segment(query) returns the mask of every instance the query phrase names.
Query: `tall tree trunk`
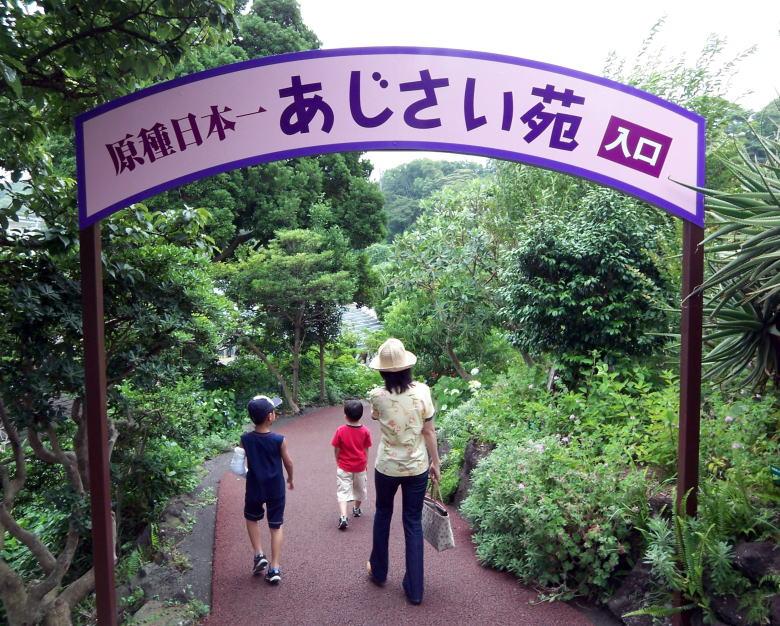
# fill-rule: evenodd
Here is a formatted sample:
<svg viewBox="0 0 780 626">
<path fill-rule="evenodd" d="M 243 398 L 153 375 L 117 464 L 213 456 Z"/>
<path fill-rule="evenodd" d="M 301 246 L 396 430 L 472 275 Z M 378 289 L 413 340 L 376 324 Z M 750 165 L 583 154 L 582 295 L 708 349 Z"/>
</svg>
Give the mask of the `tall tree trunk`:
<svg viewBox="0 0 780 626">
<path fill-rule="evenodd" d="M 4 562 L 0 562 L 0 595 L 6 612 L 6 616 L 11 625 L 30 623 L 34 623 L 34 618 L 29 615 L 27 609 L 27 593 L 21 578 Z M 5 530 L 0 526 L 0 532 Z"/>
<path fill-rule="evenodd" d="M 297 406 L 299 398 L 299 384 L 300 362 L 300 355 L 302 347 L 301 326 L 297 319 L 296 321 L 294 331 L 294 335 L 292 372 L 293 399 Z"/>
<path fill-rule="evenodd" d="M 546 388 L 548 392 L 552 391 L 554 384 L 557 372 L 557 368 L 554 364 L 550 369 L 548 373 Z"/>
<path fill-rule="evenodd" d="M 534 367 L 535 363 L 533 359 L 528 352 L 524 351 L 521 351 L 521 355 L 523 359 L 526 366 L 530 368 L 530 367 Z"/>
<path fill-rule="evenodd" d="M 71 613 L 71 607 L 66 603 L 55 601 L 52 605 L 50 610 L 43 616 L 42 625 L 45 626 L 72 626 Z"/>
<path fill-rule="evenodd" d="M 455 353 L 453 348 L 450 342 L 447 342 L 445 346 L 445 350 L 448 356 L 452 362 L 458 375 L 464 380 L 469 381 L 473 378 L 469 372 L 465 370 L 461 362 Z"/>
<path fill-rule="evenodd" d="M 319 342 L 319 363 L 320 385 L 320 403 L 324 405 L 327 400 L 325 392 L 325 341 L 321 340 Z"/>
<path fill-rule="evenodd" d="M 260 358 L 278 382 L 282 390 L 282 394 L 291 412 L 297 414 L 300 410 L 291 393 L 290 389 L 278 368 L 274 365 L 263 351 L 246 338 L 242 338 L 242 343 L 253 353 Z"/>
</svg>

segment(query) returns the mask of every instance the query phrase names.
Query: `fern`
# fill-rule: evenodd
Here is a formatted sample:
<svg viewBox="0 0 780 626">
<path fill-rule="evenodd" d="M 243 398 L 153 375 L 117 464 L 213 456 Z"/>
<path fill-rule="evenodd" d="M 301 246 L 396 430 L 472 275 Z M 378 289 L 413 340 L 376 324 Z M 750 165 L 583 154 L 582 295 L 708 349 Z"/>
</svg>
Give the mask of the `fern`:
<svg viewBox="0 0 780 626">
<path fill-rule="evenodd" d="M 117 580 L 120 582 L 127 582 L 131 580 L 145 564 L 146 560 L 140 548 L 137 547 L 121 558 L 117 566 Z"/>
<path fill-rule="evenodd" d="M 644 561 L 651 566 L 653 576 L 664 588 L 681 593 L 686 604 L 682 607 L 673 607 L 666 605 L 650 605 L 623 617 L 646 615 L 657 617 L 669 616 L 687 609 L 700 608 L 708 621 L 715 619 L 705 582 L 711 582 L 715 594 L 738 594 L 753 615 L 762 615 L 767 611 L 762 590 L 755 590 L 748 594 L 749 582 L 732 567 L 732 548 L 729 543 L 717 538 L 717 525 L 679 514 L 676 507 L 671 522 L 658 517 L 649 520 L 646 528 L 641 530 L 647 542 Z M 681 509 L 685 509 L 685 498 Z"/>
</svg>

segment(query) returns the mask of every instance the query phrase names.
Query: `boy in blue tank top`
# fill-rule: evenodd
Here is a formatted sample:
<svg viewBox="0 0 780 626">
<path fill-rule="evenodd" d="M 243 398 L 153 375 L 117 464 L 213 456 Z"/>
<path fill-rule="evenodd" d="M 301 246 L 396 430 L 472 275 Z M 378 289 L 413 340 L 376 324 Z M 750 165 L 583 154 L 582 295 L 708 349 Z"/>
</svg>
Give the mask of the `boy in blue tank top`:
<svg viewBox="0 0 780 626">
<path fill-rule="evenodd" d="M 282 465 L 287 472 L 287 484 L 290 490 L 294 489 L 293 480 L 293 466 L 284 436 L 271 432 L 271 426 L 276 419 L 276 409 L 281 403 L 281 399 L 256 396 L 248 404 L 248 413 L 255 426 L 253 430 L 242 434 L 240 444 L 246 454 L 247 467 L 244 515 L 251 544 L 254 550 L 253 575 L 260 575 L 269 563 L 263 552 L 259 522 L 266 514 L 271 537 L 271 562 L 264 579 L 271 584 L 279 584 L 281 580 L 280 562 L 283 534 L 282 528 L 285 503 L 285 482 Z"/>
</svg>

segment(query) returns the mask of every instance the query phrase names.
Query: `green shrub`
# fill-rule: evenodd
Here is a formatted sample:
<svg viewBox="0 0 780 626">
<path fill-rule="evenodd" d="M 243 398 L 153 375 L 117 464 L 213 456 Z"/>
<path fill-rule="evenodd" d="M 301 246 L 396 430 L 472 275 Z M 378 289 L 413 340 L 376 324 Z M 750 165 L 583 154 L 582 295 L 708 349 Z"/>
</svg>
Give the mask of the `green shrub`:
<svg viewBox="0 0 780 626">
<path fill-rule="evenodd" d="M 217 364 L 207 373 L 206 384 L 209 388 L 213 388 L 225 390 L 233 394 L 236 407 L 241 411 L 245 411 L 247 403 L 251 398 L 259 393 L 267 393 L 278 389 L 278 383 L 259 358 L 251 354 L 242 354 L 240 351 L 236 358 L 227 364 Z"/>
<path fill-rule="evenodd" d="M 750 485 L 746 478 L 734 473 L 724 480 L 709 478 L 703 480 L 700 486 L 698 514 L 705 523 L 713 525 L 719 538 L 733 542 L 744 539 L 755 540 L 771 539 L 780 536 L 780 511 L 777 506 L 778 498 L 775 488 L 767 485 L 766 491 L 761 491 Z"/>
<path fill-rule="evenodd" d="M 220 432 L 208 434 L 200 441 L 200 446 L 206 459 L 211 458 L 221 453 L 232 449 L 236 444 L 238 436 L 240 436 L 238 429 L 227 432 Z"/>
<path fill-rule="evenodd" d="M 780 399 L 769 396 L 758 396 L 738 395 L 733 397 L 719 393 L 705 394 L 701 426 L 701 456 L 706 474 L 720 479 L 738 473 L 749 484 L 770 486 L 769 464 L 780 456 L 778 429 L 780 425 Z"/>
<path fill-rule="evenodd" d="M 159 439 L 154 439 L 147 442 L 142 454 L 136 455 L 133 463 L 126 466 L 121 476 L 115 476 L 121 494 L 117 496 L 122 506 L 123 520 L 135 527 L 153 521 L 158 510 L 167 500 L 176 495 L 190 492 L 197 486 L 204 457 L 199 451 L 183 447 L 175 441 L 164 436 Z"/>
<path fill-rule="evenodd" d="M 120 387 L 120 397 L 114 416 L 128 420 L 127 427 L 119 441 L 120 446 L 133 441 L 133 437 L 158 438 L 166 437 L 189 448 L 199 448 L 204 437 L 211 434 L 228 432 L 241 427 L 245 421 L 245 409 L 236 407 L 233 393 L 225 390 L 204 390 L 202 381 L 197 378 L 182 378 L 169 385 L 159 386 L 149 390 L 134 387 L 128 383 Z"/>
<path fill-rule="evenodd" d="M 463 450 L 451 452 L 453 461 L 442 468 L 441 474 L 440 487 L 441 495 L 444 502 L 450 502 L 459 486 L 460 478 L 460 467 L 463 461 Z"/>
<path fill-rule="evenodd" d="M 437 435 L 440 443 L 440 448 L 444 447 L 447 451 L 441 458 L 442 475 L 440 484 L 442 496 L 445 502 L 451 501 L 459 485 L 460 471 L 463 464 L 465 448 L 470 438 L 471 415 L 477 402 L 477 398 L 471 398 L 453 409 L 438 412 L 436 418 Z"/>
<path fill-rule="evenodd" d="M 459 377 L 441 376 L 431 388 L 432 398 L 438 414 L 442 415 L 448 411 L 451 411 L 470 398 L 475 391 L 481 388 L 481 381 L 477 380 L 467 381 Z M 479 374 L 479 370 L 475 368 L 472 371 L 474 375 Z"/>
<path fill-rule="evenodd" d="M 663 345 L 668 322 L 665 310 L 671 301 L 672 291 L 663 259 L 663 241 L 670 228 L 668 221 L 660 227 L 651 211 L 636 201 L 604 188 L 591 188 L 582 199 L 581 209 L 566 216 L 554 215 L 531 226 L 512 254 L 502 276 L 503 313 L 515 328 L 514 341 L 521 348 L 535 354 L 588 354 L 592 349 L 611 355 L 648 355 Z"/>
<path fill-rule="evenodd" d="M 480 398 L 471 398 L 451 410 L 438 411 L 435 418 L 437 433 L 439 440 L 447 443 L 452 450 L 463 450 L 471 435 L 472 428 L 475 421 L 474 412 L 479 405 Z"/>
<path fill-rule="evenodd" d="M 123 539 L 131 539 L 146 524 L 154 520 L 158 510 L 170 497 L 191 491 L 198 483 L 204 460 L 234 445 L 246 421 L 244 410 L 237 408 L 232 392 L 219 389 L 205 390 L 200 378 L 181 378 L 169 386 L 160 386 L 149 390 L 136 388 L 127 382 L 119 388 L 120 398 L 111 407 L 113 418 L 124 423 L 112 457 L 112 470 L 117 488 L 119 531 Z"/>
<path fill-rule="evenodd" d="M 492 565 L 512 572 L 527 583 L 542 586 L 553 596 L 587 595 L 604 598 L 621 568 L 629 566 L 630 558 L 622 559 L 630 532 L 644 521 L 646 491 L 669 491 L 674 483 L 677 455 L 679 386 L 673 372 L 652 373 L 636 364 L 613 369 L 593 358 L 590 364 L 583 361 L 581 384 L 571 390 L 557 382 L 554 392 L 547 392 L 545 369 L 514 366 L 492 386 L 437 419 L 439 434 L 449 451 L 443 458 L 444 485 L 447 497 L 455 491 L 464 451 L 469 439 L 499 444 L 496 450 L 474 472 L 471 492 L 462 508 L 475 527 L 479 557 Z M 701 427 L 701 488 L 698 511 L 716 546 L 731 545 L 742 539 L 770 539 L 778 536 L 777 488 L 772 485 L 769 467 L 778 457 L 778 399 L 741 394 L 732 397 L 712 388 L 705 388 Z M 634 534 L 634 559 L 642 556 L 640 539 Z M 759 586 L 745 590 L 745 596 L 759 594 Z M 545 447 L 543 455 L 535 452 L 537 444 Z"/>
<path fill-rule="evenodd" d="M 606 363 L 592 359 L 589 368 L 582 370 L 583 377 L 578 387 L 570 389 L 557 383 L 554 393 L 546 390 L 546 375 L 542 368 L 513 367 L 489 389 L 481 391 L 464 412 L 457 408 L 452 420 L 446 412 L 441 413 L 437 424 L 444 439 L 463 438 L 462 432 L 482 441 L 496 443 L 550 435 L 566 436 L 573 443 L 590 449 L 593 456 L 604 456 L 616 463 L 626 465 L 636 463 L 651 467 L 659 479 L 672 478 L 676 469 L 678 432 L 679 388 L 675 374 L 667 371 L 656 374 L 634 364 L 621 369 L 611 369 Z M 705 388 L 701 427 L 702 477 L 724 478 L 737 474 L 759 489 L 765 489 L 770 484 L 769 465 L 778 454 L 778 429 L 780 414 L 774 397 L 728 396 L 717 390 Z"/>
<path fill-rule="evenodd" d="M 326 360 L 326 380 L 333 391 L 333 397 L 329 400 L 335 403 L 341 403 L 344 398 L 366 398 L 369 390 L 382 384 L 382 380 L 378 372 L 357 361 L 353 354 L 344 352 L 340 354 L 329 354 Z"/>
<path fill-rule="evenodd" d="M 644 472 L 604 462 L 596 462 L 589 450 L 566 444 L 558 437 L 549 436 L 520 443 L 503 443 L 472 472 L 472 489 L 461 508 L 475 529 L 478 558 L 491 566 L 511 572 L 524 582 L 542 587 L 548 597 L 563 599 L 585 596 L 603 599 L 608 595 L 612 577 L 630 550 L 628 542 L 632 527 L 646 516 L 647 484 Z"/>
<path fill-rule="evenodd" d="M 515 431 L 526 428 L 540 410 L 547 410 L 545 402 L 549 395 L 544 388 L 545 372 L 540 368 L 528 368 L 523 365 L 518 365 L 509 369 L 507 373 L 498 377 L 490 389 L 481 391 L 475 398 L 455 409 L 451 415 L 445 412 L 440 421 L 446 437 L 454 427 L 461 434 L 465 428 L 470 436 L 485 442 L 496 443 L 514 437 Z"/>
<path fill-rule="evenodd" d="M 339 340 L 328 345 L 325 354 L 325 385 L 326 393 L 325 404 L 340 404 L 346 398 L 365 398 L 370 389 L 383 383 L 378 373 L 359 362 L 356 356 L 357 349 L 354 345 L 354 337 L 343 336 Z M 319 381 L 320 374 L 319 349 L 315 347 L 302 354 L 300 368 L 299 405 L 321 405 Z"/>
</svg>

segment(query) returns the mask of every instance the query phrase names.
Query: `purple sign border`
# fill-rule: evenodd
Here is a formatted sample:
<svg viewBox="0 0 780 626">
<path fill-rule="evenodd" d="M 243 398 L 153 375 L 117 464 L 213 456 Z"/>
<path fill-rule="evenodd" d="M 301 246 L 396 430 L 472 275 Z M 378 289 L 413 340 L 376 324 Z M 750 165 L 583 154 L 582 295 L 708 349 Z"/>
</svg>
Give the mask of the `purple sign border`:
<svg viewBox="0 0 780 626">
<path fill-rule="evenodd" d="M 644 190 L 604 175 L 566 164 L 525 154 L 470 145 L 435 142 L 372 141 L 304 147 L 251 157 L 200 170 L 147 189 L 115 203 L 88 217 L 86 213 L 86 174 L 84 170 L 83 125 L 87 120 L 123 105 L 172 88 L 216 76 L 256 67 L 307 59 L 346 56 L 393 54 L 444 56 L 484 60 L 547 70 L 605 86 L 654 103 L 694 121 L 698 126 L 697 173 L 697 187 L 705 187 L 705 120 L 702 116 L 651 94 L 609 79 L 546 63 L 498 54 L 454 49 L 415 47 L 367 47 L 303 51 L 253 59 L 206 70 L 154 85 L 103 104 L 75 117 L 79 220 L 79 228 L 84 229 L 114 212 L 169 189 L 213 175 L 239 168 L 280 160 L 335 152 L 383 150 L 445 151 L 520 162 L 577 176 L 623 191 L 698 226 L 704 227 L 704 198 L 698 191 L 695 216 L 677 206 Z"/>
</svg>

